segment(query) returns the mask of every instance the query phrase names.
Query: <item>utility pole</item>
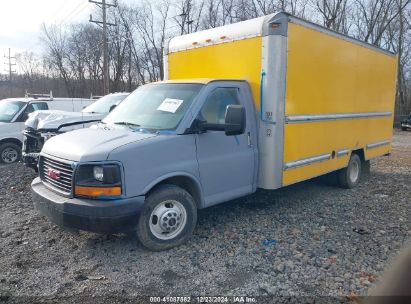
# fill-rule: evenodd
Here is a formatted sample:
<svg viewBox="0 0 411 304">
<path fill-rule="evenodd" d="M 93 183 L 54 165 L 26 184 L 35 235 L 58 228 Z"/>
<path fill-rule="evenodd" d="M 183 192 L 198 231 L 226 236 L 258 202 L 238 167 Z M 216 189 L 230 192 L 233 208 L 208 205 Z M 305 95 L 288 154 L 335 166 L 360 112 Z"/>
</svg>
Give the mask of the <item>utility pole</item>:
<svg viewBox="0 0 411 304">
<path fill-rule="evenodd" d="M 16 65 L 16 63 L 12 63 L 13 58 L 15 60 L 16 58 L 11 56 L 11 50 L 9 47 L 8 52 L 8 56 L 3 56 L 9 61 L 4 63 L 6 65 L 8 65 L 8 69 L 4 71 L 8 72 L 9 76 L 9 81 L 10 97 L 12 97 L 12 74 L 17 72 L 11 68 Z"/>
<path fill-rule="evenodd" d="M 116 26 L 116 24 L 110 23 L 107 22 L 107 7 L 116 7 L 118 2 L 112 4 L 106 3 L 106 0 L 102 0 L 102 2 L 91 0 L 88 1 L 95 4 L 102 9 L 102 21 L 93 20 L 91 14 L 89 22 L 95 23 L 102 26 L 103 30 L 103 95 L 107 95 L 109 92 L 109 75 L 108 54 L 107 31 L 107 26 Z"/>
</svg>

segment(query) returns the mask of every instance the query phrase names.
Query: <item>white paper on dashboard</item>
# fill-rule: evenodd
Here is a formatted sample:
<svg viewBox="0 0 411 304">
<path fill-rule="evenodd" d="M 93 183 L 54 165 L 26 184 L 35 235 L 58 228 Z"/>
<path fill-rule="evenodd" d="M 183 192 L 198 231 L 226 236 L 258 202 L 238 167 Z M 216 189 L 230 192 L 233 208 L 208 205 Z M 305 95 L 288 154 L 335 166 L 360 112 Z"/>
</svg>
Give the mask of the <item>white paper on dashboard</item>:
<svg viewBox="0 0 411 304">
<path fill-rule="evenodd" d="M 164 111 L 166 112 L 175 113 L 181 105 L 182 104 L 184 100 L 168 98 L 167 97 L 157 109 L 158 110 Z"/>
</svg>

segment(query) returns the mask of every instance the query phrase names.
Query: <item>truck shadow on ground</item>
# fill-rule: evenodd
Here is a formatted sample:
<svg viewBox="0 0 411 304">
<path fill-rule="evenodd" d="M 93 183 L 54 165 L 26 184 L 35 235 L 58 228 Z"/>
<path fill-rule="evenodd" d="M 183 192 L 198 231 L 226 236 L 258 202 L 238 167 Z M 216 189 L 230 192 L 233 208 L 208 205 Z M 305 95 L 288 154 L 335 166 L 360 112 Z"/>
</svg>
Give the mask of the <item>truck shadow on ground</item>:
<svg viewBox="0 0 411 304">
<path fill-rule="evenodd" d="M 324 281 L 327 277 L 323 263 L 338 252 L 337 273 L 343 273 L 352 259 L 363 261 L 354 263 L 358 268 L 349 271 L 360 273 L 360 268 L 370 264 L 386 264 L 390 253 L 401 246 L 411 228 L 409 215 L 403 213 L 408 206 L 410 188 L 409 173 L 384 173 L 377 167 L 372 174 L 364 178 L 357 189 L 342 189 L 330 184 L 328 179 L 314 179 L 273 191 L 259 190 L 254 194 L 198 211 L 198 224 L 191 239 L 184 245 L 162 252 L 151 252 L 142 247 L 135 234 L 100 235 L 88 232 L 70 233 L 54 225 L 35 211 L 27 192 L 30 186 L 31 173 L 27 173 L 21 186 L 13 191 L 19 204 L 3 206 L 5 211 L 18 212 L 9 237 L 3 239 L 5 244 L 13 245 L 13 253 L 9 255 L 9 266 L 30 286 L 37 286 L 31 278 L 40 276 L 45 279 L 50 277 L 61 285 L 61 291 L 68 291 L 90 284 L 108 284 L 114 288 L 128 288 L 138 294 L 163 294 L 173 290 L 185 291 L 196 290 L 213 291 L 218 294 L 246 286 L 258 286 L 257 282 L 270 280 L 291 281 L 303 284 L 304 271 L 324 269 Z M 290 280 L 287 265 L 286 260 L 298 265 L 296 279 Z M 4 178 L 6 190 L 12 186 L 9 178 Z M 364 228 L 364 234 L 354 233 L 353 228 Z M 299 251 L 308 260 L 298 262 Z M 263 245 L 266 239 L 275 242 L 270 245 Z M 380 230 L 386 230 L 379 237 Z M 403 218 L 404 222 L 399 222 L 399 217 Z M 42 268 L 42 273 L 34 272 Z"/>
<path fill-rule="evenodd" d="M 170 288 L 185 289 L 193 274 L 202 282 L 206 279 L 205 274 L 221 267 L 225 270 L 224 278 L 220 277 L 219 287 L 221 291 L 234 289 L 248 284 L 253 280 L 257 280 L 266 269 L 266 265 L 270 265 L 277 261 L 279 254 L 292 260 L 296 250 L 300 250 L 318 263 L 317 254 L 325 259 L 339 252 L 340 268 L 352 258 L 352 252 L 345 249 L 353 247 L 381 263 L 385 258 L 380 257 L 378 252 L 369 252 L 369 246 L 375 246 L 376 242 L 398 242 L 398 235 L 391 236 L 391 231 L 400 227 L 388 227 L 390 219 L 385 219 L 386 212 L 391 213 L 393 208 L 401 208 L 405 197 L 404 186 L 409 178 L 408 174 L 374 172 L 370 175 L 364 177 L 361 184 L 355 189 L 341 189 L 323 178 L 317 178 L 273 191 L 259 190 L 255 193 L 246 197 L 234 200 L 199 211 L 197 227 L 192 238 L 184 245 L 162 252 L 151 252 L 143 248 L 134 234 L 103 235 L 83 233 L 79 236 L 85 246 L 81 246 L 79 254 L 88 253 L 91 264 L 104 265 L 103 272 L 110 271 L 132 273 L 150 272 L 152 276 L 151 282 L 125 282 L 143 293 L 159 294 Z M 388 239 L 384 235 L 375 239 L 372 231 L 387 230 Z M 267 246 L 263 245 L 264 239 L 273 239 L 279 245 Z M 189 264 L 192 274 L 178 272 L 174 267 L 185 269 Z M 353 232 L 353 227 L 365 227 L 365 235 Z M 149 270 L 141 270 L 141 263 L 149 265 Z M 159 264 L 166 263 L 163 267 L 154 267 Z M 164 286 L 156 285 L 159 281 L 163 282 Z M 376 209 L 365 215 L 370 208 Z M 392 180 L 397 181 L 393 187 Z M 254 265 L 258 259 L 259 266 Z M 97 271 L 101 270 L 99 265 Z"/>
<path fill-rule="evenodd" d="M 277 190 L 264 190 L 260 189 L 255 193 L 242 198 L 236 199 L 204 209 L 198 211 L 198 222 L 193 236 L 187 245 L 181 246 L 188 248 L 193 243 L 201 242 L 201 240 L 211 238 L 212 231 L 224 231 L 228 229 L 247 229 L 242 225 L 237 226 L 238 223 L 250 221 L 257 221 L 261 215 L 265 217 L 271 214 L 281 214 L 284 221 L 287 221 L 287 214 L 292 213 L 304 212 L 311 208 L 315 209 L 314 203 L 319 200 L 324 201 L 337 199 L 341 195 L 353 195 L 360 193 L 363 188 L 369 188 L 369 184 L 377 180 L 385 180 L 388 178 L 393 178 L 392 174 L 374 173 L 371 176 L 364 176 L 362 183 L 357 189 L 342 189 L 335 185 L 335 181 L 322 177 L 316 178 L 285 187 Z M 110 235 L 104 235 L 87 233 L 89 246 L 96 247 L 97 244 L 104 247 L 104 244 L 114 242 L 121 246 L 133 246 L 133 250 L 140 252 L 148 252 L 139 242 L 135 233 Z M 405 181 L 407 176 L 395 179 Z"/>
<path fill-rule="evenodd" d="M 321 178 L 316 178 L 311 180 L 305 181 L 295 184 L 276 190 L 268 190 L 258 189 L 255 193 L 206 208 L 198 211 L 198 219 L 197 226 L 207 223 L 212 225 L 213 221 L 219 223 L 223 222 L 230 227 L 230 220 L 226 216 L 228 212 L 237 212 L 241 213 L 244 211 L 251 213 L 255 210 L 268 210 L 274 209 L 285 200 L 289 199 L 289 203 L 292 204 L 293 198 L 296 196 L 305 196 L 310 195 L 310 197 L 321 194 L 321 190 L 342 191 L 338 187 L 327 181 Z M 108 239 L 118 237 L 128 239 L 134 242 L 134 233 L 128 234 L 104 235 Z M 224 222 L 215 217 L 225 217 Z"/>
</svg>

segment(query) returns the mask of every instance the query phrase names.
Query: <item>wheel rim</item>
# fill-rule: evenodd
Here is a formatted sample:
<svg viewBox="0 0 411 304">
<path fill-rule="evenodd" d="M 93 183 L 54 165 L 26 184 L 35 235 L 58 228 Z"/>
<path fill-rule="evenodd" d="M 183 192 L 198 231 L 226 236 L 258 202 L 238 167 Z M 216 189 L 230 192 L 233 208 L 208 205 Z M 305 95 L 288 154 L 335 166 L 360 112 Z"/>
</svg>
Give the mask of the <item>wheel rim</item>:
<svg viewBox="0 0 411 304">
<path fill-rule="evenodd" d="M 150 230 L 153 235 L 157 238 L 163 240 L 168 240 L 174 238 L 179 235 L 186 225 L 187 217 L 186 211 L 184 207 L 180 202 L 173 200 L 168 200 L 162 202 L 155 207 L 150 216 L 149 223 Z"/>
<path fill-rule="evenodd" d="M 15 149 L 11 148 L 6 148 L 2 151 L 1 158 L 4 163 L 12 163 L 16 161 L 18 157 L 18 153 Z"/>
<path fill-rule="evenodd" d="M 356 161 L 354 161 L 351 166 L 350 172 L 349 174 L 351 182 L 355 183 L 358 179 L 360 170 L 360 166 L 358 162 Z"/>
</svg>

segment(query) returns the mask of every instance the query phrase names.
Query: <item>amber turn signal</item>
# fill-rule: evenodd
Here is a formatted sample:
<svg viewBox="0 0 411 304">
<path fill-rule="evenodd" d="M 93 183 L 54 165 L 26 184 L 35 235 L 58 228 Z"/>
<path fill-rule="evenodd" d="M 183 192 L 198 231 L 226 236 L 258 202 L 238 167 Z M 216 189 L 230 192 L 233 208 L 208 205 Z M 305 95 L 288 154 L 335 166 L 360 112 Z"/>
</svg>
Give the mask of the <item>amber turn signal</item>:
<svg viewBox="0 0 411 304">
<path fill-rule="evenodd" d="M 118 186 L 114 187 L 92 187 L 80 186 L 76 186 L 75 189 L 75 194 L 77 195 L 90 197 L 111 196 L 120 196 L 121 194 L 121 187 Z"/>
</svg>

